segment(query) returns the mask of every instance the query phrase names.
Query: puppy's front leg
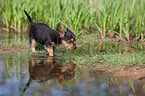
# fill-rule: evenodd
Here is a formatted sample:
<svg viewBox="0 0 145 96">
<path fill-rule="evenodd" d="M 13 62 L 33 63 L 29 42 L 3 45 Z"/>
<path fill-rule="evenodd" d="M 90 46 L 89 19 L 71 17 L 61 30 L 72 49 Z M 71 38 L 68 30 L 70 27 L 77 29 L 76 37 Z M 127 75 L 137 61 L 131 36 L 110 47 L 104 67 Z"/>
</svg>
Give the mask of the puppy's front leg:
<svg viewBox="0 0 145 96">
<path fill-rule="evenodd" d="M 35 52 L 35 48 L 36 42 L 34 39 L 31 39 L 30 42 L 30 44 L 32 52 Z"/>
<path fill-rule="evenodd" d="M 50 56 L 54 56 L 54 42 L 50 42 L 52 43 L 48 43 L 44 45 L 45 50 L 46 49 Z"/>
<path fill-rule="evenodd" d="M 36 42 L 34 38 L 31 30 L 30 29 L 29 37 L 29 41 L 32 52 L 36 52 L 35 51 Z"/>
</svg>

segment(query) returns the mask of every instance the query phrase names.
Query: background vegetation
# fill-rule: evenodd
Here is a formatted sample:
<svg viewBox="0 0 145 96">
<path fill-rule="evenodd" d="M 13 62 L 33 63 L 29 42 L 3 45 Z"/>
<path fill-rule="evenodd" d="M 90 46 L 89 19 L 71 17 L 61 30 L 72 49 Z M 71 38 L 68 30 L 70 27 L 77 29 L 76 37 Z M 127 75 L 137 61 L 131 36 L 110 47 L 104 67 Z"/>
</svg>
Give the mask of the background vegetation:
<svg viewBox="0 0 145 96">
<path fill-rule="evenodd" d="M 27 17 L 24 14 L 24 10 L 25 10 L 30 14 L 33 19 L 34 22 L 42 22 L 47 24 L 54 29 L 65 28 L 68 26 L 73 30 L 78 37 L 81 37 L 87 34 L 93 33 L 98 35 L 95 36 L 103 39 L 107 37 L 107 38 L 111 38 L 113 37 L 121 39 L 125 39 L 128 41 L 132 40 L 134 38 L 137 40 L 144 40 L 145 32 L 144 34 L 145 29 L 144 25 L 145 19 L 145 0 L 35 0 L 35 2 L 30 0 L 1 0 L 0 3 L 0 14 L 2 17 L 2 21 L 8 31 L 12 29 L 19 33 L 23 32 L 27 30 L 29 25 Z"/>
</svg>

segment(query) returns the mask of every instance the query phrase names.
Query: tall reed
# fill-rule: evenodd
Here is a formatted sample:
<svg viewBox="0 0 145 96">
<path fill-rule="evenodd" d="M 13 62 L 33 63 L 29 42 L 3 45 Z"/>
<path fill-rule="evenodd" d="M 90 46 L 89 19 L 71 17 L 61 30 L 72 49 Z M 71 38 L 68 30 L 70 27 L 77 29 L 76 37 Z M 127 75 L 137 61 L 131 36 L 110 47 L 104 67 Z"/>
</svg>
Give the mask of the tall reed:
<svg viewBox="0 0 145 96">
<path fill-rule="evenodd" d="M 35 2 L 30 0 L 1 0 L 0 3 L 1 7 L 0 8 L 0 14 L 2 17 L 2 21 L 4 25 L 5 25 L 7 29 L 13 29 L 19 33 L 28 28 L 28 22 L 27 18 L 24 14 L 24 10 L 25 10 L 30 14 L 33 19 L 34 22 L 43 22 L 47 24 L 51 27 L 55 29 L 64 28 L 64 29 L 69 26 L 75 33 L 79 37 L 93 32 L 94 33 L 99 34 L 95 36 L 101 35 L 99 36 L 102 38 L 111 38 L 113 37 L 126 38 L 129 42 L 133 37 L 134 34 L 137 38 L 143 38 L 145 34 L 144 33 L 145 29 L 144 27 L 145 17 L 144 12 L 145 14 L 145 5 L 144 7 L 145 1 L 143 0 L 35 0 Z"/>
</svg>

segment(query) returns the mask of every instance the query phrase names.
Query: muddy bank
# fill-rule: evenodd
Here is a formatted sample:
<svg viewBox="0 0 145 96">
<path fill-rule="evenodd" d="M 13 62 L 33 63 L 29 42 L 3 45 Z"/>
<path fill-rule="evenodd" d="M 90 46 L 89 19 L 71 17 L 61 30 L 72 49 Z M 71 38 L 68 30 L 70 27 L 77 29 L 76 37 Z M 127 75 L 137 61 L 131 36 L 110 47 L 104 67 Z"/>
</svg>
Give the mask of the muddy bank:
<svg viewBox="0 0 145 96">
<path fill-rule="evenodd" d="M 106 73 L 107 73 L 111 76 L 121 77 L 129 79 L 128 78 L 135 80 L 141 80 L 145 81 L 145 68 L 143 67 L 136 66 L 132 67 L 124 66 L 115 66 L 111 68 L 97 68 L 97 66 L 86 66 L 90 69 L 89 70 L 96 72 L 94 71 L 100 71 Z"/>
<path fill-rule="evenodd" d="M 2 54 L 12 52 L 12 49 L 6 48 L 0 48 L 0 54 Z"/>
<path fill-rule="evenodd" d="M 10 53 L 17 54 L 17 52 L 29 51 L 29 49 L 25 49 L 15 48 L 14 49 L 8 48 L 0 48 L 0 54 L 6 54 Z"/>
</svg>

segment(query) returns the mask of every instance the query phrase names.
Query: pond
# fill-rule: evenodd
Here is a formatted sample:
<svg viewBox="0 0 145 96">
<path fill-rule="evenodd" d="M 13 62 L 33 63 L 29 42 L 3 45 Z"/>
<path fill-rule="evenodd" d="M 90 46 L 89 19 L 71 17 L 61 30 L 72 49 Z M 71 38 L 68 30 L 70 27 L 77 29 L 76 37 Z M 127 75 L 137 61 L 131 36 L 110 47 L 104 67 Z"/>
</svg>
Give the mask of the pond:
<svg viewBox="0 0 145 96">
<path fill-rule="evenodd" d="M 27 55 L 22 56 L 14 55 L 13 53 L 5 54 L 1 54 L 0 57 L 0 96 L 143 96 L 145 93 L 145 82 L 134 80 L 116 77 L 110 76 L 109 75 L 95 70 L 91 70 L 86 67 L 79 67 L 70 60 L 66 59 L 62 56 L 50 57 L 44 54 L 39 55 L 37 54 L 29 54 L 29 52 L 28 51 Z"/>
</svg>

